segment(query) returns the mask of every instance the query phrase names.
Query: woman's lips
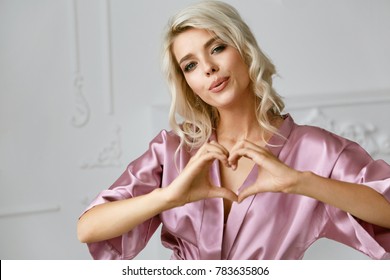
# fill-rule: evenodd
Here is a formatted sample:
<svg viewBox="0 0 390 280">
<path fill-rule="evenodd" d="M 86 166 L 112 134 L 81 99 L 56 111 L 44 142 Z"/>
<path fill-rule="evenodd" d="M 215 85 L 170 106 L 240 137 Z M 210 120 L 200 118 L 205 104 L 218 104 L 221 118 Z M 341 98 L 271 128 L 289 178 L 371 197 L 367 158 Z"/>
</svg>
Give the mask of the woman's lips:
<svg viewBox="0 0 390 280">
<path fill-rule="evenodd" d="M 223 77 L 219 78 L 210 85 L 209 90 L 214 93 L 217 93 L 223 90 L 228 84 L 230 78 L 228 77 Z"/>
</svg>

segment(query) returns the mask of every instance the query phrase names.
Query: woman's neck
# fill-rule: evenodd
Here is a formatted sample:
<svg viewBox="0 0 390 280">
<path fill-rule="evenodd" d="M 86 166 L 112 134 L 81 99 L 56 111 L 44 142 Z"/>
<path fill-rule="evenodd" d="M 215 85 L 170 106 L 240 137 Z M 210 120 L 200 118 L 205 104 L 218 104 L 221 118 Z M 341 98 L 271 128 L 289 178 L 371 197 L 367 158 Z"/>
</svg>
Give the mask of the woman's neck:
<svg viewBox="0 0 390 280">
<path fill-rule="evenodd" d="M 253 107 L 252 110 L 236 110 L 235 112 L 230 110 L 226 112 L 222 111 L 219 112 L 220 116 L 219 122 L 217 126 L 217 133 L 218 141 L 221 141 L 234 144 L 236 142 L 245 139 L 253 141 L 260 141 L 262 138 L 263 129 L 262 129 L 259 124 Z"/>
<path fill-rule="evenodd" d="M 220 117 L 219 122 L 216 128 L 216 132 L 218 141 L 228 146 L 232 146 L 238 141 L 245 139 L 255 143 L 261 144 L 265 145 L 268 140 L 272 137 L 272 133 L 263 129 L 259 124 L 255 110 L 247 108 L 247 110 L 238 110 L 235 112 L 231 110 L 227 111 L 228 112 L 219 111 Z M 284 118 L 280 116 L 276 116 L 270 113 L 269 112 L 268 118 L 270 121 L 270 125 L 278 129 L 283 124 Z"/>
</svg>

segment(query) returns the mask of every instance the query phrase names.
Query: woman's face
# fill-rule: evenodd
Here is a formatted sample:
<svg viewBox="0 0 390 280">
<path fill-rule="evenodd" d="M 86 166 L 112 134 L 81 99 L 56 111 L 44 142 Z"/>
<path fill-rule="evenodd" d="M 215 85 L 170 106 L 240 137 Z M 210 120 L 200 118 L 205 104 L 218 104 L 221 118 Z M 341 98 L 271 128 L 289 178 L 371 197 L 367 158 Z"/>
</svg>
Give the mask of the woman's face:
<svg viewBox="0 0 390 280">
<path fill-rule="evenodd" d="M 228 45 L 214 34 L 202 29 L 190 29 L 177 36 L 173 44 L 173 53 L 179 65 L 190 88 L 205 102 L 218 109 L 224 109 L 239 105 L 247 97 L 253 97 L 252 90 L 250 86 L 251 82 L 249 77 L 248 68 L 237 49 Z"/>
</svg>

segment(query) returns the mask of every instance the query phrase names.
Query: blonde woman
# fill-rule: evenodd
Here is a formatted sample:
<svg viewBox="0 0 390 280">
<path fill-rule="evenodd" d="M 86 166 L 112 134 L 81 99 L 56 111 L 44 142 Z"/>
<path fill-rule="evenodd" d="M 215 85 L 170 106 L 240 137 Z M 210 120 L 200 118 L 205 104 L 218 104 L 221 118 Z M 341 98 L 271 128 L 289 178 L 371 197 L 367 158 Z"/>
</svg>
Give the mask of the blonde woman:
<svg viewBox="0 0 390 280">
<path fill-rule="evenodd" d="M 135 257 L 145 246 L 158 227 L 162 224 L 161 240 L 163 245 L 172 250 L 172 259 L 301 259 L 310 245 L 319 238 L 325 237 L 344 243 L 376 259 L 390 258 L 390 166 L 381 160 L 375 161 L 357 144 L 319 128 L 297 125 L 291 116 L 282 114 L 284 103 L 272 86 L 272 78 L 275 73 L 275 67 L 259 48 L 251 31 L 234 8 L 222 2 L 206 1 L 191 6 L 176 14 L 169 22 L 163 47 L 163 66 L 172 96 L 170 116 L 171 131 L 162 131 L 151 141 L 149 149 L 140 157 L 128 165 L 127 169 L 109 189 L 102 191 L 81 216 L 78 223 L 78 235 L 81 242 L 86 242 L 94 259 L 130 259 Z"/>
</svg>

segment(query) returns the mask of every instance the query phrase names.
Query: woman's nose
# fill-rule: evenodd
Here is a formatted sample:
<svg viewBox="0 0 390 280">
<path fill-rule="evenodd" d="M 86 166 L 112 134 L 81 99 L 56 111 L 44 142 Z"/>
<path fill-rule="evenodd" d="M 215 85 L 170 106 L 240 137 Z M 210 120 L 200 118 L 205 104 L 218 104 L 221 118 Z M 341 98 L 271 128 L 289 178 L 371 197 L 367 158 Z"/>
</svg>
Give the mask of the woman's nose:
<svg viewBox="0 0 390 280">
<path fill-rule="evenodd" d="M 205 72 L 206 76 L 209 76 L 219 71 L 219 67 L 216 65 L 212 63 L 207 63 L 205 66 Z"/>
</svg>

